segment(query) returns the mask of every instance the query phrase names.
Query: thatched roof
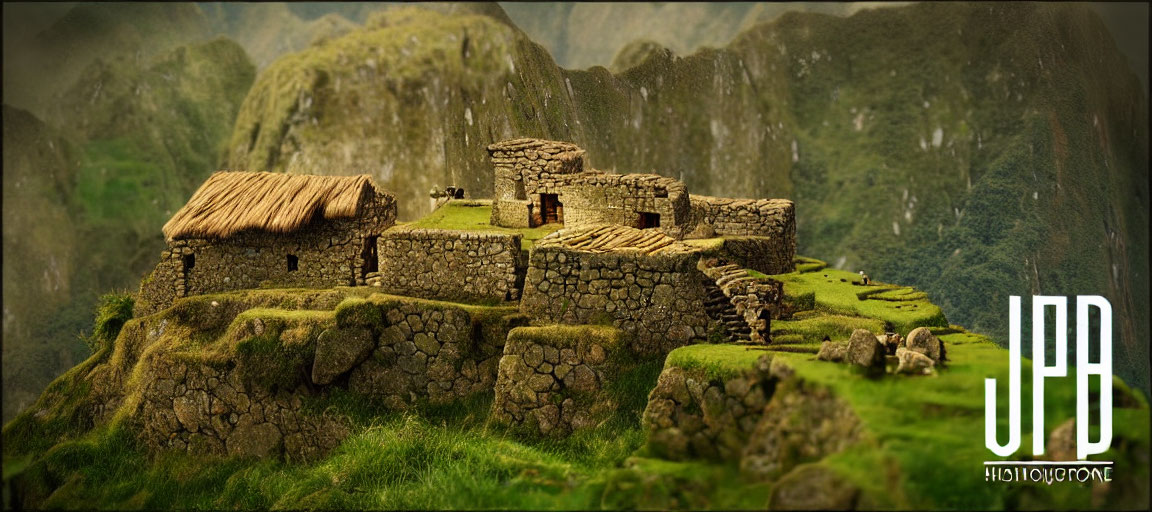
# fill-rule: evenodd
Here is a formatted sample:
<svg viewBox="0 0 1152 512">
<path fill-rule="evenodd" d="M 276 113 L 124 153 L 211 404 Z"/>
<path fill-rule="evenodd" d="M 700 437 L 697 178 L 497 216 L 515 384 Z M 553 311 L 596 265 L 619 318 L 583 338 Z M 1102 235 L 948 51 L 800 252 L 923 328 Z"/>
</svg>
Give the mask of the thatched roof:
<svg viewBox="0 0 1152 512">
<path fill-rule="evenodd" d="M 320 214 L 325 219 L 349 218 L 357 215 L 362 197 L 371 197 L 378 191 L 369 175 L 341 176 L 293 175 L 263 172 L 235 172 L 221 171 L 213 174 L 194 194 L 185 206 L 178 211 L 162 228 L 167 239 L 208 238 L 226 238 L 242 230 L 255 229 L 278 233 L 288 233 L 300 229 Z M 365 195 L 365 189 L 370 189 L 371 195 Z"/>
<path fill-rule="evenodd" d="M 545 236 L 536 243 L 535 247 L 559 246 L 584 252 L 597 253 L 622 252 L 638 252 L 648 254 L 681 253 L 695 251 L 695 249 L 685 245 L 655 229 L 641 229 L 611 224 L 591 224 L 578 227 L 565 228 Z"/>
</svg>

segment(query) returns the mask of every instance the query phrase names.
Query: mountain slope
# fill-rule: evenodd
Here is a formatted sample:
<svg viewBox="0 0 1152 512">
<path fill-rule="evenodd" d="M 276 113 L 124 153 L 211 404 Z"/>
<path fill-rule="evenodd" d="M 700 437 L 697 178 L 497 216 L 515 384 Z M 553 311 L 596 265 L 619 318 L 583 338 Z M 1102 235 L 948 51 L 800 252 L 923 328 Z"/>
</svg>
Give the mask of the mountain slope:
<svg viewBox="0 0 1152 512">
<path fill-rule="evenodd" d="M 256 72 L 241 47 L 234 42 L 222 39 L 177 48 L 141 64 L 125 57 L 93 60 L 52 106 L 47 123 L 5 106 L 4 120 L 5 154 L 5 271 L 5 369 L 25 368 L 5 374 L 4 417 L 11 417 L 51 380 L 75 363 L 86 349 L 76 334 L 88 326 L 97 297 L 112 290 L 136 289 L 140 278 L 153 267 L 164 245 L 160 227 L 218 165 L 231 124 Z"/>
<path fill-rule="evenodd" d="M 1148 195 L 1146 97 L 1097 15 L 1076 5 L 919 4 L 906 7 L 863 11 L 848 18 L 796 12 L 749 29 L 726 47 L 681 58 L 657 50 L 633 68 L 614 74 L 599 66 L 579 72 L 557 68 L 545 51 L 516 29 L 484 16 L 445 15 L 413 9 L 385 13 L 375 24 L 275 62 L 259 76 L 238 117 L 228 154 L 231 168 L 341 174 L 368 172 L 401 197 L 419 198 L 433 185 L 461 184 L 476 198 L 491 194 L 491 181 L 482 146 L 507 137 L 532 136 L 574 141 L 588 149 L 591 165 L 621 171 L 655 172 L 683 179 L 695 193 L 744 197 L 788 197 L 797 200 L 799 248 L 843 267 L 863 268 L 877 278 L 903 281 L 923 288 L 941 303 L 949 317 L 1006 340 L 1007 295 L 1102 293 L 1114 304 L 1125 376 L 1147 390 L 1146 340 Z M 424 214 L 425 200 L 401 201 L 402 219 Z"/>
</svg>

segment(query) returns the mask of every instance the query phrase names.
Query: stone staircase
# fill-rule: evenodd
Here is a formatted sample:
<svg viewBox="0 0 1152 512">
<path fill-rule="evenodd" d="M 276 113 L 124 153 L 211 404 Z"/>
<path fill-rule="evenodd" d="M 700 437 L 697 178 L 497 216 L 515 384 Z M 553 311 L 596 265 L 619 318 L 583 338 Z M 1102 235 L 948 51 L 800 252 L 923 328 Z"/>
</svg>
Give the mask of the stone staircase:
<svg viewBox="0 0 1152 512">
<path fill-rule="evenodd" d="M 774 280 L 751 277 L 745 268 L 718 258 L 701 258 L 697 268 L 704 274 L 704 285 L 708 295 L 705 304 L 706 314 L 722 326 L 729 342 L 744 344 L 769 344 L 770 316 L 778 309 L 783 285 Z"/>
</svg>

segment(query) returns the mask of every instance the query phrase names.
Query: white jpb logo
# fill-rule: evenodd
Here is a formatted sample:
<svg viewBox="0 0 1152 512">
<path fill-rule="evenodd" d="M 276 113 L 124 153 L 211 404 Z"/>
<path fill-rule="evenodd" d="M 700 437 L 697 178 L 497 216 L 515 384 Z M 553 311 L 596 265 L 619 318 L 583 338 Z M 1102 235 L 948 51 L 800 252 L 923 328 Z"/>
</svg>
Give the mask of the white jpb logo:
<svg viewBox="0 0 1152 512">
<path fill-rule="evenodd" d="M 1104 452 L 1109 448 L 1112 436 L 1112 373 L 1111 362 L 1112 334 L 1111 307 L 1107 299 L 1099 296 L 1077 296 L 1076 301 L 1076 348 L 1077 400 L 1076 433 L 1077 459 L 1084 460 L 1090 455 Z M 1044 386 L 1046 377 L 1067 377 L 1067 296 L 1034 296 L 1032 312 L 1033 354 L 1033 455 L 1044 455 Z M 1021 381 L 1020 296 L 1010 296 L 1010 310 L 1009 439 L 1005 445 L 998 444 L 996 428 L 996 378 L 985 379 L 986 411 L 986 446 L 996 455 L 1006 457 L 1016 452 L 1020 444 L 1021 418 L 1020 409 Z M 1100 439 L 1095 442 L 1089 441 L 1089 375 L 1100 376 Z M 1044 311 L 1046 306 L 1056 306 L 1055 360 L 1051 366 L 1045 363 Z M 1098 364 L 1089 362 L 1089 306 L 1098 308 L 1100 315 L 1100 356 Z"/>
</svg>

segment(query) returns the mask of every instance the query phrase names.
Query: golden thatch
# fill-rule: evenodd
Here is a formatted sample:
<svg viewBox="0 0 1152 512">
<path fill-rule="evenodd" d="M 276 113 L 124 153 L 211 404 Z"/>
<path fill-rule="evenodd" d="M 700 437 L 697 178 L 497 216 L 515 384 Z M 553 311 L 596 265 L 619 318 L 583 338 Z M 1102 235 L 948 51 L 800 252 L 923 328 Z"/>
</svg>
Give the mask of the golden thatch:
<svg viewBox="0 0 1152 512">
<path fill-rule="evenodd" d="M 639 229 L 625 226 L 609 224 L 592 224 L 579 227 L 561 229 L 541 239 L 536 243 L 536 247 L 561 246 L 585 252 L 598 253 L 621 252 L 638 252 L 647 254 L 691 252 L 695 250 L 656 230 L 652 229 Z"/>
<path fill-rule="evenodd" d="M 164 225 L 163 232 L 170 239 L 205 238 L 225 238 L 246 229 L 255 229 L 278 233 L 290 233 L 309 223 L 319 213 L 326 219 L 348 218 L 357 215 L 361 199 L 368 187 L 373 194 L 378 190 L 368 175 L 346 176 L 293 175 L 262 172 L 235 172 L 221 171 L 213 174 L 195 193 L 185 206 Z"/>
</svg>

